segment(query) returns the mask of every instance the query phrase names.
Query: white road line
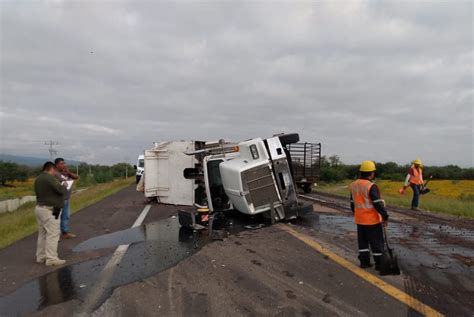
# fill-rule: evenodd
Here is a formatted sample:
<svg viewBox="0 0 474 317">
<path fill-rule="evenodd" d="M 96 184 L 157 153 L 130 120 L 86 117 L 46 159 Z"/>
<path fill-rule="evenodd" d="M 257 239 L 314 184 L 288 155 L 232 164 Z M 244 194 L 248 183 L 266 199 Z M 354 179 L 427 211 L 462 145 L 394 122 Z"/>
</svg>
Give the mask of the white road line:
<svg viewBox="0 0 474 317">
<path fill-rule="evenodd" d="M 97 282 L 93 286 L 83 303 L 79 307 L 79 311 L 73 315 L 80 316 L 86 316 L 90 314 L 93 310 L 98 300 L 99 300 L 107 286 L 110 282 L 116 269 L 125 255 L 128 248 L 131 244 L 117 246 L 117 248 L 99 276 Z M 132 226 L 131 228 L 135 227 L 140 226 L 147 215 L 152 205 L 147 205 L 143 210 Z"/>
<path fill-rule="evenodd" d="M 147 205 L 143 210 L 132 226 L 132 228 L 135 227 L 140 226 L 147 215 L 151 207 L 151 205 Z"/>
</svg>

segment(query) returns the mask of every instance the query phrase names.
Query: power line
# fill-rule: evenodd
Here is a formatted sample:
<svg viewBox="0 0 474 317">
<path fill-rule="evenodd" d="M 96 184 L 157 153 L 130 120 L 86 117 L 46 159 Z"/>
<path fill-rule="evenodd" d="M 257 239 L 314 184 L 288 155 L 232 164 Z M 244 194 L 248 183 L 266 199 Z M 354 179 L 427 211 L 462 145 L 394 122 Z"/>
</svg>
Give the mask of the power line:
<svg viewBox="0 0 474 317">
<path fill-rule="evenodd" d="M 48 151 L 50 155 L 50 159 L 51 161 L 53 160 L 53 156 L 56 156 L 58 153 L 58 151 L 52 146 L 59 145 L 59 143 L 60 142 L 51 140 L 49 141 L 45 141 L 45 145 L 49 146 Z"/>
</svg>

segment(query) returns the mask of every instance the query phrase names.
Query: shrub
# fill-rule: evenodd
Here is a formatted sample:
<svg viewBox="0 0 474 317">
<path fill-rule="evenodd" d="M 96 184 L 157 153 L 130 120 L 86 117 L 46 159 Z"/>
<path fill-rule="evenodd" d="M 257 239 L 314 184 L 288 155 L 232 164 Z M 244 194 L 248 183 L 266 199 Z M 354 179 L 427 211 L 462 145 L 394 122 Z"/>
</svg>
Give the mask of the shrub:
<svg viewBox="0 0 474 317">
<path fill-rule="evenodd" d="M 347 178 L 344 168 L 336 167 L 322 167 L 321 170 L 320 180 L 326 182 L 339 182 Z"/>
<path fill-rule="evenodd" d="M 390 174 L 383 174 L 380 178 L 385 180 L 398 181 L 403 181 L 405 180 L 405 176 L 401 174 L 397 173 L 394 173 Z"/>
<path fill-rule="evenodd" d="M 28 178 L 28 167 L 16 164 L 17 163 L 10 162 L 6 162 L 0 161 L 0 182 L 3 186 L 4 185 L 8 182 L 12 183 L 15 181 L 26 181 Z"/>
</svg>

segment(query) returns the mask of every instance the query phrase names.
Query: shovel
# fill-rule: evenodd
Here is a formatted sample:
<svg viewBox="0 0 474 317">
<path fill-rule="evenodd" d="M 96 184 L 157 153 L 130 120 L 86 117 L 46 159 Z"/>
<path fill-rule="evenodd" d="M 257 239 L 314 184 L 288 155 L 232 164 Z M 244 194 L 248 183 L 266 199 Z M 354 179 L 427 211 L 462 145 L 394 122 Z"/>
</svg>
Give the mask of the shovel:
<svg viewBox="0 0 474 317">
<path fill-rule="evenodd" d="M 392 248 L 389 247 L 387 235 L 386 231 L 385 226 L 383 226 L 384 238 L 386 246 L 386 249 L 383 251 L 380 262 L 380 275 L 400 275 L 400 269 L 399 269 L 397 256 L 395 252 Z"/>
<path fill-rule="evenodd" d="M 430 192 L 430 189 L 426 187 L 432 178 L 432 177 L 431 175 L 425 184 L 424 183 L 420 192 L 421 195 L 424 195 Z"/>
</svg>

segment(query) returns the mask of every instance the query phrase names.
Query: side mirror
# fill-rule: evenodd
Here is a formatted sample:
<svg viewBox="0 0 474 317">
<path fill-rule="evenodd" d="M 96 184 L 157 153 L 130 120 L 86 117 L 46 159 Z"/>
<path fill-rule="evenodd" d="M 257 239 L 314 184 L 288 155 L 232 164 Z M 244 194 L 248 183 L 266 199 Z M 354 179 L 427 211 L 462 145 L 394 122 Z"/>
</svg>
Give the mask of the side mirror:
<svg viewBox="0 0 474 317">
<path fill-rule="evenodd" d="M 137 169 L 137 165 L 133 165 L 134 169 L 136 170 Z"/>
</svg>

